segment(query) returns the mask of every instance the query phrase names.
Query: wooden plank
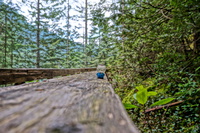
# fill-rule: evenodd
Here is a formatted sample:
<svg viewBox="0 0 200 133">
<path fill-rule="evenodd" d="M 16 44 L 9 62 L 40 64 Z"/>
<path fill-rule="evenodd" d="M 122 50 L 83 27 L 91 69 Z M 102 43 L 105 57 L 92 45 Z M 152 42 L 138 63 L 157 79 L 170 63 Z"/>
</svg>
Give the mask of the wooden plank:
<svg viewBox="0 0 200 133">
<path fill-rule="evenodd" d="M 54 69 L 39 68 L 34 69 L 34 68 L 29 69 L 24 68 L 20 69 L 0 69 L 0 85 L 5 84 L 10 84 L 14 83 L 17 84 L 24 83 L 26 81 L 36 80 L 39 79 L 43 79 L 47 78 L 48 79 L 58 76 L 63 76 L 75 74 L 83 72 L 95 71 L 97 69 L 95 68 L 89 68 L 71 69 Z"/>
<path fill-rule="evenodd" d="M 96 79 L 96 72 L 87 72 L 80 74 L 51 79 L 45 82 L 37 83 L 28 83 L 20 85 L 9 87 L 0 88 L 0 132 L 3 133 L 140 133 L 129 118 L 118 96 L 113 91 L 112 87 L 106 79 Z"/>
</svg>

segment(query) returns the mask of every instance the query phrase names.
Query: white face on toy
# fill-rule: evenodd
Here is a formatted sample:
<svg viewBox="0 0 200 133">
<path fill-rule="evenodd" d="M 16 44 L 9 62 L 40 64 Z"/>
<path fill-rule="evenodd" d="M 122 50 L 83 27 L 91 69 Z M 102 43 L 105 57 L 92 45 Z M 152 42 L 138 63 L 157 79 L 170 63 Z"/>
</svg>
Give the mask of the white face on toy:
<svg viewBox="0 0 200 133">
<path fill-rule="evenodd" d="M 101 65 L 101 64 L 97 66 L 97 72 L 105 73 L 106 69 L 106 66 L 105 65 Z"/>
</svg>

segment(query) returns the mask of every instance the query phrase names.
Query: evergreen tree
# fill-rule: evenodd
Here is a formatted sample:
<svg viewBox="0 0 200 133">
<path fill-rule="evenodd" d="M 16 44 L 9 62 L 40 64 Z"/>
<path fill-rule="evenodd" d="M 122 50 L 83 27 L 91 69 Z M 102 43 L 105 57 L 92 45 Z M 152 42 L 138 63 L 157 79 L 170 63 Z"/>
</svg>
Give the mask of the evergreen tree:
<svg viewBox="0 0 200 133">
<path fill-rule="evenodd" d="M 20 42 L 21 40 L 21 39 L 25 38 L 24 29 L 24 25 L 26 24 L 26 20 L 24 16 L 20 15 L 18 12 L 17 6 L 16 6 L 11 2 L 7 4 L 1 3 L 1 9 L 0 9 L 2 13 L 0 17 L 0 19 L 2 22 L 1 28 L 2 32 L 0 33 L 4 33 L 0 38 L 1 42 L 2 40 L 1 46 L 2 44 L 2 50 L 0 51 L 4 53 L 2 58 L 0 59 L 3 59 L 1 64 L 3 65 L 0 67 L 15 67 L 16 61 L 15 63 L 15 58 L 17 58 L 20 56 L 15 56 L 16 50 L 16 44 Z M 20 36 L 21 35 L 23 36 Z M 21 46 L 22 48 L 22 45 Z"/>
</svg>

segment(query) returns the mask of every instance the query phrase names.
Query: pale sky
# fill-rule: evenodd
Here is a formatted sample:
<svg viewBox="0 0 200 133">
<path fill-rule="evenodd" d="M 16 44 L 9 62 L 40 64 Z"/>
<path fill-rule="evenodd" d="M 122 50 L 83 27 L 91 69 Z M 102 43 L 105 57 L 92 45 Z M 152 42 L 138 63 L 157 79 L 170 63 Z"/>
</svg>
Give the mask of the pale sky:
<svg viewBox="0 0 200 133">
<path fill-rule="evenodd" d="M 29 17 L 29 12 L 28 14 L 29 7 L 28 7 L 24 4 L 23 4 L 22 0 L 11 0 L 14 3 L 19 3 L 17 4 L 21 5 L 21 9 L 22 11 L 21 13 L 28 18 L 28 21 L 35 21 L 30 19 L 35 19 L 31 17 Z M 81 20 L 77 22 L 78 21 L 70 20 L 70 22 L 72 26 L 72 27 L 79 26 L 80 26 L 81 24 L 82 28 L 81 30 L 80 28 L 78 32 L 81 34 L 83 34 L 84 28 L 85 27 L 84 18 L 81 18 L 83 19 L 79 19 Z M 74 7 L 82 5 L 84 8 L 85 4 L 85 0 L 76 0 L 79 2 L 72 2 L 75 0 L 69 0 L 70 4 L 73 7 L 71 8 L 76 8 Z M 58 22 L 60 27 L 61 27 L 65 24 L 66 24 L 66 21 L 67 20 L 62 20 Z M 93 4 L 97 3 L 101 0 L 88 0 L 88 3 Z M 70 16 L 78 14 L 76 11 L 70 10 Z M 88 21 L 88 33 L 91 28 L 90 26 L 91 22 L 92 21 Z M 28 1 L 36 3 L 38 1 L 36 0 L 23 0 L 27 2 Z M 56 22 L 50 22 L 49 20 L 49 24 L 54 23 Z M 4 2 L 9 1 L 11 1 L 9 0 L 4 0 Z M 108 0 L 106 1 L 110 2 L 113 0 Z M 82 40 L 78 40 L 78 42 L 82 42 Z M 48 5 L 43 4 L 46 6 Z M 43 1 L 45 0 L 40 0 Z M 84 16 L 84 11 L 83 14 Z M 105 13 L 108 14 L 110 13 Z M 29 4 L 28 6 L 30 6 Z M 63 21 L 64 21 L 65 21 L 64 23 Z M 109 7 L 109 4 L 108 5 Z"/>
<path fill-rule="evenodd" d="M 88 3 L 94 4 L 99 2 L 101 0 L 88 0 Z M 22 0 L 11 0 L 13 3 L 22 3 Z M 70 4 L 71 3 L 73 2 L 74 3 L 70 5 L 72 6 L 75 6 L 79 4 L 75 4 L 73 1 L 74 0 L 69 0 Z M 22 6 L 24 7 L 20 8 L 22 9 L 22 11 L 26 12 L 27 11 L 27 7 Z M 85 0 L 78 0 L 79 2 L 85 4 Z M 27 1 L 36 2 L 36 0 L 27 0 Z M 4 0 L 4 2 L 9 1 L 11 1 L 9 0 Z M 41 1 L 42 1 L 43 0 L 41 0 Z M 26 0 L 25 0 L 25 1 L 26 1 Z"/>
</svg>

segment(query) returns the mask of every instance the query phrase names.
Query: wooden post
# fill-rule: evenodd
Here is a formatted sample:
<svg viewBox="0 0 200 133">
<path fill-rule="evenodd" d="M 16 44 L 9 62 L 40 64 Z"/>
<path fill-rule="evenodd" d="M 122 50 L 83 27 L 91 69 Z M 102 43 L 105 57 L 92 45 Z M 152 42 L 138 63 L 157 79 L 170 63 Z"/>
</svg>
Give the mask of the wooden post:
<svg viewBox="0 0 200 133">
<path fill-rule="evenodd" d="M 105 77 L 105 79 L 96 79 L 96 71 L 94 72 L 88 72 L 49 80 L 45 82 L 39 83 L 34 83 L 26 84 L 15 86 L 10 87 L 0 88 L 0 108 L 0 133 L 54 133 L 56 132 L 61 133 L 139 133 L 138 129 L 134 125 L 128 116 L 118 96 L 114 92 L 111 86 Z"/>
<path fill-rule="evenodd" d="M 0 85 L 7 84 L 20 84 L 25 82 L 28 81 L 36 80 L 41 79 L 50 79 L 57 76 L 65 76 L 79 73 L 83 72 L 94 71 L 97 69 L 95 68 L 89 68 L 71 69 L 49 69 L 43 68 L 37 69 L 31 68 L 33 69 L 23 68 L 25 69 L 21 68 L 23 69 L 0 69 Z"/>
</svg>

